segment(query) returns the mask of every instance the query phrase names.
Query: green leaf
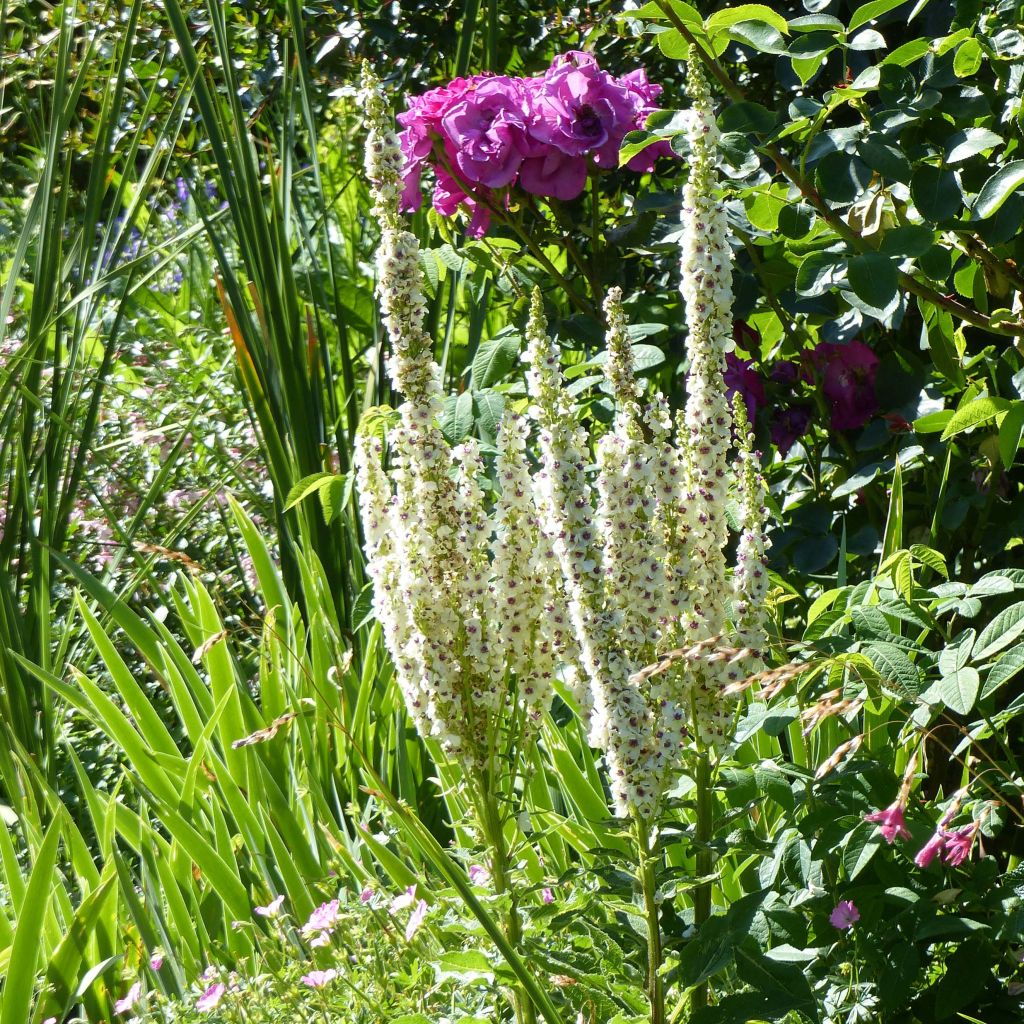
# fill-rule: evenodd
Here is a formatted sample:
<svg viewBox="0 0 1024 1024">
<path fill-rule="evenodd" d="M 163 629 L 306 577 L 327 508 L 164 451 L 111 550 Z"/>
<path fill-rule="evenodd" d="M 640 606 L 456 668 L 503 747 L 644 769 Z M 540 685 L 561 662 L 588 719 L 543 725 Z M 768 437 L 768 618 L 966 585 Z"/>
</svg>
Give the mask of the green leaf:
<svg viewBox="0 0 1024 1024">
<path fill-rule="evenodd" d="M 1008 198 L 1024 183 L 1024 160 L 1016 160 L 1006 164 L 991 176 L 982 187 L 972 208 L 972 219 L 985 219 L 994 215 Z"/>
<path fill-rule="evenodd" d="M 977 700 L 980 687 L 980 675 L 976 669 L 969 667 L 962 667 L 943 677 L 939 682 L 939 695 L 945 704 L 954 712 L 961 715 L 966 715 L 972 710 Z"/>
<path fill-rule="evenodd" d="M 912 174 L 910 162 L 899 148 L 875 136 L 860 142 L 857 147 L 858 154 L 870 168 L 886 178 L 908 184 Z"/>
<path fill-rule="evenodd" d="M 440 425 L 445 438 L 452 444 L 459 444 L 471 433 L 473 426 L 473 395 L 471 391 L 465 391 L 460 394 L 447 396 L 440 418 Z"/>
<path fill-rule="evenodd" d="M 739 23 L 759 23 L 770 26 L 783 35 L 789 35 L 789 25 L 785 18 L 768 6 L 760 4 L 744 4 L 737 7 L 730 7 L 712 14 L 705 22 L 705 31 L 711 37 Z"/>
<path fill-rule="evenodd" d="M 999 425 L 999 446 L 1000 458 L 1004 467 L 1008 469 L 1013 466 L 1024 432 L 1024 400 L 1012 403 Z"/>
<path fill-rule="evenodd" d="M 914 171 L 911 181 L 911 195 L 918 210 L 924 217 L 933 222 L 941 222 L 954 216 L 961 207 L 962 199 L 960 190 L 955 177 L 951 171 L 925 164 L 920 166 Z"/>
<path fill-rule="evenodd" d="M 462 984 L 469 984 L 481 981 L 491 983 L 494 978 L 494 967 L 483 953 L 477 951 L 448 952 L 441 956 L 436 965 L 438 980 L 453 979 Z"/>
<path fill-rule="evenodd" d="M 902 5 L 907 0 L 873 0 L 854 11 L 848 27 L 848 33 L 852 34 L 857 28 L 877 18 Z"/>
<path fill-rule="evenodd" d="M 796 273 L 795 288 L 799 294 L 810 297 L 822 295 L 831 290 L 845 275 L 846 260 L 843 255 L 831 252 L 811 252 L 801 263 Z"/>
<path fill-rule="evenodd" d="M 817 166 L 815 172 L 815 182 L 820 192 L 828 199 L 837 204 L 849 204 L 859 198 L 870 183 L 872 175 L 871 169 L 861 158 L 842 152 L 832 152 L 823 158 Z"/>
<path fill-rule="evenodd" d="M 500 423 L 505 407 L 505 398 L 503 394 L 492 389 L 474 392 L 473 399 L 476 426 L 482 439 L 493 444 L 496 440 Z"/>
<path fill-rule="evenodd" d="M 935 235 L 933 230 L 928 226 L 923 224 L 907 224 L 886 231 L 881 242 L 880 251 L 888 255 L 900 257 L 919 257 L 929 250 L 934 242 Z"/>
<path fill-rule="evenodd" d="M 1001 145 L 1004 141 L 1002 137 L 989 129 L 978 127 L 971 127 L 951 134 L 946 143 L 945 163 L 950 166 L 964 161 L 973 156 Z"/>
<path fill-rule="evenodd" d="M 864 651 L 885 683 L 892 684 L 890 688 L 904 698 L 916 698 L 920 689 L 920 678 L 917 668 L 904 651 L 892 643 L 882 642 L 871 642 L 865 646 Z"/>
<path fill-rule="evenodd" d="M 953 67 L 955 75 L 959 78 L 964 78 L 972 76 L 980 69 L 983 57 L 983 52 L 980 42 L 973 37 L 963 42 L 958 49 L 954 57 Z"/>
<path fill-rule="evenodd" d="M 336 474 L 325 472 L 321 472 L 306 476 L 296 482 L 289 492 L 284 507 L 286 511 L 294 507 L 310 495 L 326 487 Z"/>
<path fill-rule="evenodd" d="M 722 111 L 718 118 L 719 126 L 723 132 L 733 132 L 763 134 L 769 133 L 777 122 L 777 113 L 758 103 L 747 101 L 742 101 L 729 104 Z"/>
<path fill-rule="evenodd" d="M 848 880 L 854 880 L 867 866 L 880 848 L 879 834 L 876 827 L 872 824 L 867 822 L 861 822 L 848 836 L 842 855 L 844 869 Z"/>
<path fill-rule="evenodd" d="M 997 653 L 1014 641 L 1024 630 L 1024 602 L 1018 602 L 1001 611 L 981 632 L 975 645 L 974 660 L 979 663 Z"/>
<path fill-rule="evenodd" d="M 896 266 L 891 259 L 877 252 L 867 252 L 855 256 L 850 262 L 848 273 L 849 283 L 855 294 L 869 306 L 878 311 L 884 311 L 898 296 L 898 278 Z"/>
<path fill-rule="evenodd" d="M 25 1024 L 29 1019 L 47 912 L 58 882 L 54 875 L 61 831 L 59 814 L 50 824 L 35 859 L 18 918 L 0 1004 L 0 1024 Z"/>
<path fill-rule="evenodd" d="M 782 34 L 774 27 L 766 23 L 754 21 L 744 21 L 730 26 L 728 30 L 728 36 L 733 40 L 761 52 L 780 55 L 785 54 L 786 50 Z"/>
<path fill-rule="evenodd" d="M 984 699 L 1024 669 L 1024 645 L 1018 645 L 1005 652 L 989 669 L 982 691 L 981 696 Z"/>
<path fill-rule="evenodd" d="M 520 338 L 518 334 L 509 333 L 483 342 L 478 348 L 472 362 L 471 379 L 473 389 L 478 391 L 498 383 L 511 371 L 518 361 L 520 345 Z"/>
<path fill-rule="evenodd" d="M 941 440 L 946 440 L 958 434 L 987 422 L 995 418 L 1007 408 L 1008 403 L 1006 399 L 989 396 L 982 396 L 969 402 L 957 410 L 947 424 L 941 436 Z"/>
</svg>

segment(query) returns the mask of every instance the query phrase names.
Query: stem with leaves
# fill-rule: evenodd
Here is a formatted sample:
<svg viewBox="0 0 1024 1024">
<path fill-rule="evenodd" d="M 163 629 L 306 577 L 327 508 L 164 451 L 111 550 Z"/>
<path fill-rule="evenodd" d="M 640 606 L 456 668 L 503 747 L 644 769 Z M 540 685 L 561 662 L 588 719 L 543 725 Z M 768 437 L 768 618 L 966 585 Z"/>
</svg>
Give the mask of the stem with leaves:
<svg viewBox="0 0 1024 1024">
<path fill-rule="evenodd" d="M 647 993 L 651 1008 L 651 1024 L 665 1024 L 665 997 L 661 969 L 663 957 L 657 896 L 657 857 L 652 844 L 652 836 L 649 822 L 637 813 L 634 817 L 635 822 L 639 869 L 638 878 L 643 895 L 647 937 Z"/>
</svg>

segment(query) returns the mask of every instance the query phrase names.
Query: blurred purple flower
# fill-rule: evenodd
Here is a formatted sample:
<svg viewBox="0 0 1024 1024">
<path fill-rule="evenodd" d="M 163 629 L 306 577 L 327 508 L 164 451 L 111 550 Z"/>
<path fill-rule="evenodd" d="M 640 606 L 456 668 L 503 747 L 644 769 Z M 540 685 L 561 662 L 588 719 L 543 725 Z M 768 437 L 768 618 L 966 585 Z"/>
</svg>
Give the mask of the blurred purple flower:
<svg viewBox="0 0 1024 1024">
<path fill-rule="evenodd" d="M 944 850 L 946 841 L 944 831 L 939 828 L 930 839 L 914 858 L 915 864 L 922 869 L 928 867 L 938 854 Z"/>
<path fill-rule="evenodd" d="M 541 891 L 542 902 L 545 904 L 549 904 L 553 903 L 555 899 L 554 894 L 552 889 L 548 887 L 544 887 Z"/>
<path fill-rule="evenodd" d="M 312 988 L 319 988 L 323 987 L 336 978 L 338 973 L 336 969 L 331 968 L 326 970 L 313 970 L 301 977 L 302 983 Z"/>
<path fill-rule="evenodd" d="M 958 830 L 944 832 L 945 844 L 944 861 L 951 866 L 957 866 L 964 862 L 970 855 L 979 827 L 977 821 Z"/>
<path fill-rule="evenodd" d="M 821 382 L 822 391 L 831 408 L 831 428 L 837 430 L 850 430 L 863 426 L 878 410 L 875 388 L 875 379 L 879 360 L 868 347 L 857 339 L 847 343 L 822 342 L 806 355 L 809 368 Z"/>
<path fill-rule="evenodd" d="M 751 424 L 755 420 L 758 409 L 765 406 L 766 398 L 763 380 L 753 367 L 752 361 L 740 358 L 733 351 L 726 354 L 726 369 L 724 375 L 724 381 L 730 398 L 738 392 L 742 398 Z"/>
<path fill-rule="evenodd" d="M 129 1012 L 135 1005 L 138 1001 L 141 995 L 141 983 L 137 981 L 129 989 L 125 996 L 115 1002 L 113 1009 L 114 1014 L 123 1014 Z"/>
<path fill-rule="evenodd" d="M 796 441 L 800 439 L 808 430 L 811 420 L 811 411 L 809 406 L 801 405 L 787 407 L 774 410 L 771 421 L 770 432 L 771 439 L 782 455 L 786 455 Z"/>
<path fill-rule="evenodd" d="M 427 912 L 428 906 L 425 900 L 420 899 L 416 905 L 406 925 L 405 934 L 406 941 L 411 941 L 423 923 Z"/>
</svg>

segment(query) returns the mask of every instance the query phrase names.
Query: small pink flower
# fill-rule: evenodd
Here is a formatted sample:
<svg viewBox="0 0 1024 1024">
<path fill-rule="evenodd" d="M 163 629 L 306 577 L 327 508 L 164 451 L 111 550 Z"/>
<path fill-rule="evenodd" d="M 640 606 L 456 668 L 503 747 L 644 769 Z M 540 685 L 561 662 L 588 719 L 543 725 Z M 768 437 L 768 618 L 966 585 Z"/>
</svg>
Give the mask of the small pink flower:
<svg viewBox="0 0 1024 1024">
<path fill-rule="evenodd" d="M 403 893 L 392 900 L 388 911 L 393 915 L 402 910 L 406 909 L 414 904 L 416 896 L 416 884 L 413 884 Z"/>
<path fill-rule="evenodd" d="M 478 865 L 471 865 L 468 870 L 468 876 L 472 883 L 476 885 L 485 885 L 489 878 L 489 873 L 485 867 Z"/>
<path fill-rule="evenodd" d="M 164 961 L 163 957 L 158 954 L 154 954 L 151 958 L 149 964 L 150 968 L 154 971 L 158 971 L 162 968 Z"/>
<path fill-rule="evenodd" d="M 914 859 L 916 865 L 920 868 L 927 868 L 937 855 L 944 850 L 946 841 L 945 837 L 946 833 L 940 829 L 935 832 L 932 837 L 918 853 Z"/>
<path fill-rule="evenodd" d="M 211 984 L 198 999 L 196 1003 L 196 1009 L 202 1012 L 209 1012 L 216 1008 L 224 994 L 226 990 L 224 983 L 217 983 Z"/>
<path fill-rule="evenodd" d="M 969 857 L 979 828 L 978 822 L 974 823 L 958 830 L 946 831 L 944 835 L 946 846 L 944 857 L 945 862 L 952 866 L 958 866 Z"/>
<path fill-rule="evenodd" d="M 307 937 L 315 933 L 330 933 L 336 925 L 339 918 L 339 901 L 335 899 L 322 905 L 312 912 L 308 920 L 302 927 L 302 935 Z"/>
<path fill-rule="evenodd" d="M 360 893 L 360 902 L 364 904 L 369 904 L 372 900 L 375 894 L 375 890 L 367 885 Z"/>
<path fill-rule="evenodd" d="M 317 948 L 325 946 L 329 944 L 331 940 L 331 931 L 325 931 L 319 933 L 313 938 L 310 941 L 310 948 Z"/>
<path fill-rule="evenodd" d="M 114 1014 L 121 1014 L 129 1012 L 135 1005 L 138 1001 L 141 995 L 141 982 L 135 982 L 128 991 L 124 997 L 116 1001 L 114 1005 Z"/>
<path fill-rule="evenodd" d="M 881 833 L 890 846 L 897 838 L 905 840 L 910 838 L 911 834 L 905 823 L 903 808 L 898 802 L 885 809 L 877 811 L 865 816 L 865 821 L 877 823 Z"/>
<path fill-rule="evenodd" d="M 312 988 L 322 988 L 337 977 L 337 971 L 332 968 L 327 970 L 314 970 L 305 975 L 301 979 L 302 983 Z"/>
<path fill-rule="evenodd" d="M 847 900 L 839 902 L 832 912 L 829 919 L 831 924 L 837 929 L 844 930 L 851 928 L 853 924 L 861 918 L 858 910 L 852 901 Z"/>
<path fill-rule="evenodd" d="M 422 925 L 425 918 L 428 907 L 426 901 L 421 899 L 417 904 L 410 917 L 405 930 L 405 935 L 406 941 L 410 941 Z"/>
<path fill-rule="evenodd" d="M 554 902 L 555 898 L 552 888 L 546 887 L 541 890 L 541 896 L 543 904 L 550 904 Z"/>
<path fill-rule="evenodd" d="M 254 908 L 256 914 L 263 917 L 275 917 L 280 911 L 285 899 L 284 895 L 280 895 L 275 898 L 266 906 L 258 906 Z"/>
</svg>

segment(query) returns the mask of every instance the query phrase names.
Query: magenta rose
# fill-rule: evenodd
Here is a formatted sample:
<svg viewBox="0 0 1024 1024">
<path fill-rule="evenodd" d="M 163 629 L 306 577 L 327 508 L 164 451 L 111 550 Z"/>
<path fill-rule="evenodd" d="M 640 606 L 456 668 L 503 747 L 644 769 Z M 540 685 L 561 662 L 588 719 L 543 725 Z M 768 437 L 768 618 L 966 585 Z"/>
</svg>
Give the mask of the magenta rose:
<svg viewBox="0 0 1024 1024">
<path fill-rule="evenodd" d="M 630 89 L 599 68 L 595 59 L 589 54 L 573 51 L 556 58 L 538 87 L 530 91 L 530 134 L 535 140 L 554 146 L 569 156 L 590 156 L 598 166 L 613 168 L 618 165 L 618 152 L 623 136 L 635 126 L 637 103 Z"/>
<path fill-rule="evenodd" d="M 634 107 L 633 123 L 629 130 L 639 130 L 645 127 L 647 116 L 660 108 L 656 101 L 663 91 L 662 85 L 649 82 L 645 69 L 638 69 L 621 77 L 618 82 L 626 87 L 633 101 Z M 662 140 L 647 147 L 629 160 L 626 165 L 629 170 L 639 173 L 652 171 L 658 158 L 663 157 L 671 157 L 675 155 L 668 140 Z"/>
<path fill-rule="evenodd" d="M 804 353 L 811 367 L 821 382 L 822 391 L 831 408 L 831 428 L 838 430 L 856 429 L 864 425 L 878 410 L 875 388 L 875 379 L 879 360 L 869 348 L 857 339 L 848 343 L 820 342 L 811 353 Z"/>
<path fill-rule="evenodd" d="M 808 430 L 811 422 L 811 411 L 809 406 L 803 405 L 795 405 L 787 408 L 776 409 L 771 419 L 770 432 L 771 439 L 782 455 L 786 455 L 792 447 Z"/>
<path fill-rule="evenodd" d="M 448 108 L 441 120 L 441 127 L 446 143 L 446 150 L 455 168 L 468 182 L 492 188 L 502 188 L 512 183 L 519 169 L 527 146 L 523 88 L 520 80 L 501 75 L 479 80 Z"/>
</svg>

